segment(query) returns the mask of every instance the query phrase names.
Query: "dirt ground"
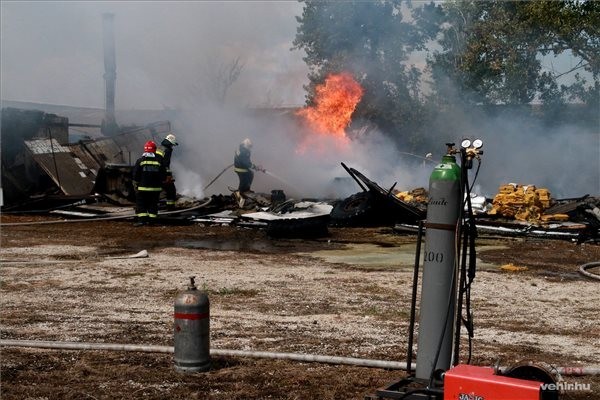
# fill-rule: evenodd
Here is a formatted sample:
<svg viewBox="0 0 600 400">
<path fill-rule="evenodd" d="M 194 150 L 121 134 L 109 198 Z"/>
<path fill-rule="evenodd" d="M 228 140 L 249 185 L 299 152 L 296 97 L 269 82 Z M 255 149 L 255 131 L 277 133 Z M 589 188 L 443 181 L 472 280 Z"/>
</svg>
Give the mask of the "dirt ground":
<svg viewBox="0 0 600 400">
<path fill-rule="evenodd" d="M 330 228 L 329 236 L 315 240 L 269 239 L 262 230 L 224 226 L 167 226 L 133 227 L 129 221 L 110 221 L 16 226 L 1 225 L 1 338 L 16 339 L 160 345 L 173 346 L 173 301 L 192 275 L 211 298 L 211 348 L 331 355 L 398 361 L 405 361 L 416 235 L 394 233 L 391 228 Z M 403 371 L 247 358 L 213 357 L 210 372 L 186 375 L 175 371 L 171 354 L 36 349 L 1 347 L 1 399 L 119 399 L 123 398 L 262 399 L 360 399 L 404 375 Z M 600 283 L 577 274 L 579 264 L 600 260 L 600 245 L 564 241 L 479 237 L 479 270 L 472 290 L 475 327 L 472 363 L 479 365 L 512 365 L 524 359 L 567 367 L 600 366 Z M 567 383 L 590 384 L 591 391 L 564 392 L 563 399 L 597 399 L 600 395 L 600 377 L 565 377 Z M 3 224 L 47 218 L 1 215 Z M 146 249 L 150 257 L 138 259 L 114 258 L 133 254 Z M 509 262 L 524 269 L 513 273 L 499 268 Z M 466 359 L 466 338 L 461 356 Z"/>
</svg>

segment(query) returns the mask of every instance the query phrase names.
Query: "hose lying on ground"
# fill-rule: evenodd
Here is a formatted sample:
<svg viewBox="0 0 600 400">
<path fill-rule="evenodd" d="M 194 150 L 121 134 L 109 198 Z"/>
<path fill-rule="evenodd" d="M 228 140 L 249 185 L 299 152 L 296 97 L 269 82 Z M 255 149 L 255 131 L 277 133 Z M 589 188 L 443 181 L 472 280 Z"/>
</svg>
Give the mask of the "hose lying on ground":
<svg viewBox="0 0 600 400">
<path fill-rule="evenodd" d="M 406 370 L 407 364 L 403 362 L 343 357 L 292 353 L 219 349 L 210 349 L 210 354 L 216 356 L 246 357 L 285 360 L 305 362 L 315 362 L 342 365 L 349 365 L 367 367 L 390 369 Z M 0 346 L 11 347 L 23 347 L 72 350 L 128 351 L 158 353 L 174 353 L 174 347 L 170 346 L 97 343 L 22 340 L 0 339 Z M 557 367 L 556 369 L 561 375 L 568 376 L 600 375 L 600 366 L 584 366 L 582 367 Z M 415 370 L 416 366 L 413 362 L 411 370 Z M 501 371 L 507 367 L 499 367 Z"/>
<path fill-rule="evenodd" d="M 592 262 L 584 264 L 579 267 L 579 272 L 583 275 L 590 278 L 598 280 L 600 280 L 600 275 L 589 272 L 588 269 L 596 267 L 600 267 L 600 261 L 595 261 L 597 262 Z"/>
<path fill-rule="evenodd" d="M 127 213 L 129 214 L 115 216 L 84 219 L 59 220 L 45 221 L 32 221 L 28 222 L 6 223 L 0 223 L 0 226 L 17 226 L 36 225 L 51 224 L 70 223 L 91 222 L 113 220 L 125 219 L 130 218 L 136 215 L 133 213 Z M 168 211 L 159 213 L 159 216 L 170 215 L 196 210 L 205 207 L 213 200 L 210 198 L 202 204 L 196 206 L 185 209 L 179 210 Z"/>
<path fill-rule="evenodd" d="M 75 263 L 79 263 L 83 260 L 8 260 L 0 259 L 0 263 L 3 265 L 20 264 L 54 264 Z M 124 256 L 112 256 L 104 257 L 102 258 L 108 260 L 123 259 L 136 259 L 147 258 L 149 255 L 147 250 L 142 250 L 134 255 Z"/>
<path fill-rule="evenodd" d="M 210 349 L 210 354 L 216 356 L 230 356 L 260 358 L 288 360 L 306 362 L 315 362 L 333 364 L 339 364 L 378 368 L 406 370 L 406 362 L 401 362 L 343 357 L 320 355 L 311 355 L 292 353 L 253 351 L 232 350 L 224 349 Z M 56 349 L 79 350 L 133 351 L 138 352 L 168 353 L 174 353 L 174 347 L 170 346 L 97 343 L 71 342 L 45 341 L 21 340 L 0 339 L 0 346 L 15 347 L 26 347 Z"/>
</svg>

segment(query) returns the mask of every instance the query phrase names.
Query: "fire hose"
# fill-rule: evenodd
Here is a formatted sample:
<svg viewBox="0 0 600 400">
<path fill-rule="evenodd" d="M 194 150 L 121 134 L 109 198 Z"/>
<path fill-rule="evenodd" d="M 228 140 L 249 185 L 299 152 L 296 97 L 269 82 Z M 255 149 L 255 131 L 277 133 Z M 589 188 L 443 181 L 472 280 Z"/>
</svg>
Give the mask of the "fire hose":
<svg viewBox="0 0 600 400">
<path fill-rule="evenodd" d="M 598 280 L 600 280 L 600 275 L 593 273 L 589 272 L 588 269 L 596 267 L 600 267 L 600 261 L 595 261 L 597 262 L 592 262 L 584 264 L 579 267 L 579 272 L 583 275 L 590 278 Z"/>
<path fill-rule="evenodd" d="M 53 224 L 66 223 L 87 222 L 91 222 L 113 220 L 125 219 L 130 218 L 136 215 L 133 213 L 130 213 L 116 216 L 84 219 L 59 220 L 47 221 L 32 221 L 28 222 L 6 223 L 0 223 L 0 226 L 21 226 L 34 225 Z M 213 200 L 210 197 L 208 200 L 201 204 L 186 209 L 169 211 L 159 213 L 159 215 L 171 215 L 196 210 L 204 207 L 208 205 Z"/>
<path fill-rule="evenodd" d="M 20 264 L 20 265 L 33 264 L 53 264 L 76 263 L 81 262 L 81 260 L 6 260 L 0 259 L 0 263 L 3 265 Z M 147 250 L 142 250 L 137 253 L 132 255 L 126 256 L 115 256 L 103 257 L 107 260 L 122 259 L 135 259 L 148 258 L 149 256 Z"/>
<path fill-rule="evenodd" d="M 334 356 L 294 353 L 221 349 L 210 349 L 210 354 L 215 356 L 242 357 L 284 360 L 304 362 L 313 362 L 340 365 L 347 365 L 376 368 L 406 370 L 407 366 L 406 362 L 401 362 L 381 360 Z M 9 347 L 18 347 L 75 350 L 122 351 L 174 354 L 174 346 L 105 343 L 73 342 L 0 339 L 0 346 Z M 583 367 L 556 367 L 557 371 L 563 376 L 575 376 L 600 375 L 600 366 L 585 366 Z M 416 368 L 413 363 L 410 369 Z M 501 371 L 507 367 L 499 367 Z"/>
<path fill-rule="evenodd" d="M 231 164 L 226 167 L 214 178 L 204 187 L 204 191 L 205 190 L 209 187 L 221 176 L 230 168 L 234 166 L 234 164 Z"/>
</svg>

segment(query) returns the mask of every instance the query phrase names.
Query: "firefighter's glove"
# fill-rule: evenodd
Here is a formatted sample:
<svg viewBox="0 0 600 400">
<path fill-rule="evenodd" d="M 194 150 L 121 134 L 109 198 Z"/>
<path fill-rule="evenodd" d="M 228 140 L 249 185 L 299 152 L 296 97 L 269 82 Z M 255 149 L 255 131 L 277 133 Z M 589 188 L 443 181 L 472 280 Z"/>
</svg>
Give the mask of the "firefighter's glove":
<svg viewBox="0 0 600 400">
<path fill-rule="evenodd" d="M 164 181 L 164 184 L 169 184 L 175 182 L 174 178 L 171 176 L 167 176 Z"/>
<path fill-rule="evenodd" d="M 138 182 L 133 182 L 133 187 L 136 192 L 138 189 Z"/>
<path fill-rule="evenodd" d="M 257 171 L 265 173 L 267 171 L 260 165 L 254 165 L 254 169 Z"/>
</svg>

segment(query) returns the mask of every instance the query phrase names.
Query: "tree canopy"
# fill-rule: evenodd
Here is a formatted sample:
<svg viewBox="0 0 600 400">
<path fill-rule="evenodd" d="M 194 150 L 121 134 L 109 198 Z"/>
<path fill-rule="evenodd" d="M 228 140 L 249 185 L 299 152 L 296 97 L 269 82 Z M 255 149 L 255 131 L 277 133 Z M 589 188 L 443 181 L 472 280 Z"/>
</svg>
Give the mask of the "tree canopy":
<svg viewBox="0 0 600 400">
<path fill-rule="evenodd" d="M 426 43 L 430 38 L 422 28 L 403 19 L 400 0 L 384 1 L 361 1 L 327 2 L 306 0 L 302 16 L 297 17 L 299 24 L 293 48 L 306 50 L 305 60 L 310 70 L 309 78 L 310 82 L 307 88 L 307 101 L 309 105 L 313 100 L 315 86 L 323 81 L 328 74 L 346 71 L 351 72 L 365 89 L 365 94 L 355 114 L 360 118 L 365 118 L 386 129 L 393 129 L 399 126 L 414 125 L 419 114 L 415 112 L 419 107 L 421 71 L 409 65 L 408 58 L 415 51 L 424 50 Z"/>
<path fill-rule="evenodd" d="M 439 109 L 456 102 L 467 105 L 528 105 L 539 102 L 548 107 L 559 107 L 566 102 L 580 102 L 597 109 L 600 95 L 600 2 L 580 0 L 549 1 L 545 0 L 519 1 L 502 1 L 450 0 L 443 3 L 431 3 L 412 8 L 410 1 L 394 0 L 327 2 L 312 0 L 300 0 L 304 5 L 293 48 L 306 50 L 305 61 L 310 69 L 306 103 L 312 104 L 315 86 L 323 82 L 328 73 L 351 72 L 363 87 L 365 94 L 354 116 L 374 122 L 385 131 L 415 144 L 432 116 L 431 105 L 435 104 Z M 554 67 L 549 58 L 563 54 L 576 62 L 563 68 Z M 427 56 L 427 66 L 414 64 Z M 423 92 L 424 81 L 429 81 L 429 91 Z M 568 73 L 570 81 L 561 80 Z"/>
<path fill-rule="evenodd" d="M 444 18 L 438 42 L 442 49 L 434 53 L 430 61 L 437 90 L 443 91 L 450 84 L 456 85 L 460 91 L 470 102 L 488 104 L 526 104 L 535 100 L 544 103 L 567 101 L 589 102 L 598 96 L 598 79 L 600 75 L 600 2 L 590 1 L 459 1 L 446 1 L 442 7 L 444 11 Z M 554 69 L 551 65 L 545 65 L 544 56 L 556 56 L 569 52 L 578 63 L 563 70 Z M 574 74 L 571 84 L 559 84 L 559 77 L 576 71 L 584 72 Z M 587 81 L 590 77 L 595 82 L 591 86 Z"/>
</svg>

